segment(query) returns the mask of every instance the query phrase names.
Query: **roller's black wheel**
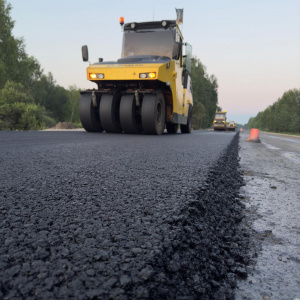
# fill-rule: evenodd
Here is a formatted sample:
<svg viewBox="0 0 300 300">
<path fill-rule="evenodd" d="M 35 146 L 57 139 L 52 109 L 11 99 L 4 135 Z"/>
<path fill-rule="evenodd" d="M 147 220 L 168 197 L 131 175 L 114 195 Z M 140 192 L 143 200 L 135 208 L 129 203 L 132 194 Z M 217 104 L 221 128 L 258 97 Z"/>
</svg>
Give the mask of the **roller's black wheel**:
<svg viewBox="0 0 300 300">
<path fill-rule="evenodd" d="M 144 132 L 148 134 L 159 135 L 164 131 L 165 125 L 165 103 L 163 95 L 160 91 L 155 95 L 145 95 L 143 99 L 142 106 L 142 125 Z"/>
<path fill-rule="evenodd" d="M 167 131 L 169 134 L 173 134 L 177 133 L 178 129 L 178 124 L 170 123 L 166 123 L 166 127 Z"/>
<path fill-rule="evenodd" d="M 192 107 L 191 105 L 189 106 L 188 117 L 187 123 L 186 125 L 182 125 L 181 123 L 180 127 L 181 125 L 181 133 L 191 133 L 192 129 Z"/>
<path fill-rule="evenodd" d="M 134 94 L 128 94 L 122 96 L 120 104 L 120 122 L 121 126 L 125 133 L 140 133 L 142 129 L 141 122 L 141 118 L 137 111 L 136 101 L 135 96 Z"/>
<path fill-rule="evenodd" d="M 80 100 L 79 107 L 79 114 L 82 125 L 85 130 L 89 132 L 102 132 L 103 128 L 100 121 L 99 112 L 98 108 L 93 106 L 92 99 L 92 95 L 90 94 L 83 94 Z"/>
<path fill-rule="evenodd" d="M 103 128 L 107 133 L 118 133 L 122 132 L 122 129 L 120 124 L 119 115 L 119 110 L 121 95 L 118 91 L 113 94 L 114 95 L 108 94 L 106 94 L 101 97 L 100 106 L 100 117 Z"/>
</svg>

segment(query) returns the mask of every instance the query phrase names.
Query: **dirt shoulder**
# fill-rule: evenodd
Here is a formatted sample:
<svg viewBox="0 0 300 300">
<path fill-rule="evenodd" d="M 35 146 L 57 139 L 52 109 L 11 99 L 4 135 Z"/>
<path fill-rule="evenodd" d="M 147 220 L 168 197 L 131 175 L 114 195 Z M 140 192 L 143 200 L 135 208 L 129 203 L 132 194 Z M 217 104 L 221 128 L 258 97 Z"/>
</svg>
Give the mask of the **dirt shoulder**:
<svg viewBox="0 0 300 300">
<path fill-rule="evenodd" d="M 72 124 L 68 122 L 58 122 L 54 127 L 43 130 L 44 131 L 84 131 L 84 129 L 82 128 L 78 128 Z"/>
</svg>

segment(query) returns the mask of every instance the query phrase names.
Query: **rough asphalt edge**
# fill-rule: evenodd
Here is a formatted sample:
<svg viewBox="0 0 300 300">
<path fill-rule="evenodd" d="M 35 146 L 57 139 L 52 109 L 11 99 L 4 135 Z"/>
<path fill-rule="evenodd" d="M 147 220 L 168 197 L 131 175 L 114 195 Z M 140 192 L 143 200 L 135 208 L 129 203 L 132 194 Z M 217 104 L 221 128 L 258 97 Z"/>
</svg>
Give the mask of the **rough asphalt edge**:
<svg viewBox="0 0 300 300">
<path fill-rule="evenodd" d="M 234 290 L 238 277 L 245 278 L 247 273 L 245 267 L 249 261 L 249 236 L 248 229 L 239 224 L 244 216 L 243 211 L 244 207 L 239 198 L 239 190 L 243 182 L 239 172 L 238 141 L 238 133 L 221 157 L 210 171 L 206 182 L 194 192 L 187 194 L 186 199 L 181 199 L 182 203 L 181 209 L 175 212 L 171 211 L 169 216 L 165 216 L 163 221 L 171 230 L 162 242 L 163 250 L 159 249 L 153 251 L 142 265 L 149 265 L 138 273 L 139 280 L 125 286 L 117 282 L 112 290 L 99 288 L 101 293 L 96 290 L 85 291 L 81 294 L 74 295 L 74 299 L 187 299 L 234 299 Z"/>
<path fill-rule="evenodd" d="M 143 299 L 234 299 L 234 291 L 238 278 L 247 278 L 247 266 L 250 262 L 250 258 L 255 254 L 249 252 L 249 248 L 255 249 L 251 247 L 250 230 L 247 224 L 241 223 L 245 215 L 243 211 L 245 207 L 240 200 L 239 189 L 244 184 L 239 169 L 239 160 L 238 153 L 239 133 L 237 133 L 223 154 L 210 171 L 207 179 L 203 186 L 183 200 L 183 204 L 178 214 L 167 217 L 165 221 L 169 223 L 174 230 L 169 240 L 164 241 L 164 247 L 162 253 L 156 253 L 154 261 L 147 261 L 153 268 L 151 274 L 146 274 L 145 280 L 142 284 L 144 290 L 148 290 L 147 294 L 137 294 L 136 286 L 128 287 L 125 295 Z"/>
</svg>

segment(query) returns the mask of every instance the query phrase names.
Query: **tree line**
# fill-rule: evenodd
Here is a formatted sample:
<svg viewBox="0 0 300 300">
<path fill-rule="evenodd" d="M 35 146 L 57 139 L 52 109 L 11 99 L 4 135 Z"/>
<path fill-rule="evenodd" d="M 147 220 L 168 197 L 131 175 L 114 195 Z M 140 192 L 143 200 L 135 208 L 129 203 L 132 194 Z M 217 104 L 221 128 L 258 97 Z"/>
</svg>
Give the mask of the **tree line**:
<svg viewBox="0 0 300 300">
<path fill-rule="evenodd" d="M 52 127 L 58 122 L 69 122 L 74 123 L 80 126 L 79 111 L 80 92 L 76 86 L 72 86 L 67 89 L 55 83 L 52 73 L 45 74 L 36 58 L 27 54 L 25 48 L 24 40 L 15 38 L 12 33 L 14 22 L 11 18 L 10 13 L 12 6 L 5 0 L 0 0 L 0 130 L 35 130 Z M 211 126 L 213 121 L 218 101 L 218 87 L 217 80 L 214 75 L 209 76 L 206 71 L 206 67 L 195 57 L 192 62 L 192 77 L 194 103 L 193 112 L 193 123 L 192 125 L 194 129 L 207 128 Z"/>
<path fill-rule="evenodd" d="M 251 117 L 246 125 L 247 129 L 255 128 L 266 131 L 270 131 L 279 133 L 281 132 L 300 133 L 300 89 L 293 89 L 286 92 L 272 105 L 268 107 L 263 111 L 258 113 L 256 117 Z"/>
<path fill-rule="evenodd" d="M 206 68 L 199 59 L 195 58 L 192 61 L 192 71 L 191 75 L 193 90 L 193 114 L 192 125 L 194 129 L 205 128 L 211 127 L 214 119 L 216 110 L 221 110 L 221 108 L 218 108 L 218 87 L 217 78 L 213 75 L 209 75 L 206 70 Z"/>
<path fill-rule="evenodd" d="M 57 85 L 51 73 L 44 74 L 38 61 L 33 57 L 28 55 L 25 50 L 24 40 L 15 38 L 12 33 L 14 22 L 10 17 L 11 5 L 4 0 L 0 0 L 0 130 L 36 130 L 54 126 L 59 121 L 66 121 L 76 123 L 80 123 L 78 108 L 79 104 L 80 94 L 76 86 L 72 86 L 67 90 L 61 86 Z"/>
</svg>

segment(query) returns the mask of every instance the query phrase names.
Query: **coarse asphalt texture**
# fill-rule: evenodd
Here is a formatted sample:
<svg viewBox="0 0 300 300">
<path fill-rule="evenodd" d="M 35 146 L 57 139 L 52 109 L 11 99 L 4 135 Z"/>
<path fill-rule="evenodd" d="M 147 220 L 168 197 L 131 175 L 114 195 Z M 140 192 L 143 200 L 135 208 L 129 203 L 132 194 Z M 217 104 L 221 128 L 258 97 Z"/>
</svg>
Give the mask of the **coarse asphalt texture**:
<svg viewBox="0 0 300 300">
<path fill-rule="evenodd" d="M 239 189 L 243 182 L 239 170 L 238 144 L 239 134 L 195 131 L 191 134 L 181 134 L 156 136 L 75 132 L 0 132 L 0 298 L 7 299 L 193 299 L 233 299 L 237 278 L 247 276 L 245 267 L 249 262 L 249 233 L 241 224 L 244 207 L 239 198 Z"/>
</svg>

